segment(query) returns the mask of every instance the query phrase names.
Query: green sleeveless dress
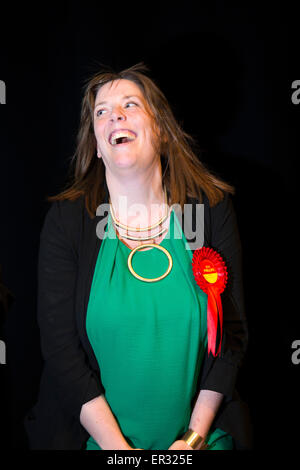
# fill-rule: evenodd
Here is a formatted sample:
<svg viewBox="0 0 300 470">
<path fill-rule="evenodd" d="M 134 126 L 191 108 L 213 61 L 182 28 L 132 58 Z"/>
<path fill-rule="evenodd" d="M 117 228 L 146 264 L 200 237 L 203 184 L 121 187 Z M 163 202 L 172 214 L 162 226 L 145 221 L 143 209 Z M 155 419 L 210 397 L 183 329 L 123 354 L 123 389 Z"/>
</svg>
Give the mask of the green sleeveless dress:
<svg viewBox="0 0 300 470">
<path fill-rule="evenodd" d="M 206 319 L 207 295 L 196 285 L 192 270 L 192 252 L 185 248 L 186 240 L 176 215 L 172 210 L 168 234 L 160 244 L 169 251 L 173 260 L 172 271 L 161 281 L 150 283 L 136 279 L 129 271 L 127 261 L 131 249 L 116 237 L 110 215 L 95 267 L 88 305 L 86 323 L 87 333 L 99 365 L 106 398 L 123 434 L 130 446 L 150 450 L 165 450 L 187 430 L 192 411 L 191 402 L 197 392 L 197 379 L 207 345 L 207 330 Z M 148 279 L 162 275 L 168 268 L 168 260 L 165 254 L 156 248 L 136 252 L 132 260 L 132 265 L 136 273 Z M 218 428 L 208 435 L 210 450 L 233 449 L 232 437 Z M 101 450 L 91 436 L 86 445 L 86 450 Z"/>
</svg>

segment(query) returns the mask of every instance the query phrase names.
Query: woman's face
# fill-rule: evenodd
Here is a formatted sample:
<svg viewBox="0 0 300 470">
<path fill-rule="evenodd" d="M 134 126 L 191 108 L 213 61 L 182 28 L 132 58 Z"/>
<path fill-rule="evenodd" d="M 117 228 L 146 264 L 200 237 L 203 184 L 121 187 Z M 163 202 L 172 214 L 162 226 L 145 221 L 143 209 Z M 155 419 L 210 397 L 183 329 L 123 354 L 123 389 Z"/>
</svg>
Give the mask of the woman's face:
<svg viewBox="0 0 300 470">
<path fill-rule="evenodd" d="M 154 122 L 152 117 L 147 110 L 145 99 L 140 89 L 134 82 L 124 79 L 120 79 L 109 83 L 101 87 L 95 99 L 94 116 L 94 131 L 97 142 L 98 154 L 103 160 L 106 168 L 115 173 L 120 173 L 120 169 L 130 169 L 136 171 L 143 171 L 160 162 L 160 157 L 155 148 L 154 142 L 156 142 L 157 137 L 154 132 Z"/>
</svg>

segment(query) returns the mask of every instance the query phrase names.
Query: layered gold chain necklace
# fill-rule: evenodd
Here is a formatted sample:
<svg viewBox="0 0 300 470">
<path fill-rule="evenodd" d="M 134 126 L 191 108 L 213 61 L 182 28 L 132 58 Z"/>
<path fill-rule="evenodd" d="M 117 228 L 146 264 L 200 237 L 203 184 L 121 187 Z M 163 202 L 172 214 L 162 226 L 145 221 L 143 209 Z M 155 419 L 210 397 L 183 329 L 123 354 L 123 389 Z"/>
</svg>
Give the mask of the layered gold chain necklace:
<svg viewBox="0 0 300 470">
<path fill-rule="evenodd" d="M 173 263 L 172 258 L 169 252 L 163 247 L 155 243 L 155 239 L 167 231 L 167 228 L 162 229 L 157 232 L 154 236 L 140 236 L 136 237 L 128 234 L 129 231 L 136 232 L 147 232 L 163 224 L 163 222 L 167 219 L 168 215 L 167 193 L 165 187 L 164 191 L 166 212 L 162 218 L 157 222 L 150 226 L 146 227 L 131 227 L 121 223 L 115 216 L 114 210 L 110 200 L 109 199 L 110 206 L 111 216 L 114 223 L 115 227 L 120 228 L 126 230 L 126 236 L 124 233 L 122 236 L 123 238 L 136 241 L 148 241 L 152 240 L 152 243 L 148 243 L 142 244 L 132 249 L 128 257 L 128 268 L 132 275 L 138 279 L 145 282 L 156 282 L 161 280 L 165 278 L 170 272 L 172 268 Z M 136 252 L 145 248 L 150 248 L 156 248 L 164 252 L 168 259 L 169 263 L 168 267 L 165 273 L 159 277 L 153 278 L 145 278 L 141 276 L 135 272 L 132 266 L 132 258 Z"/>
</svg>

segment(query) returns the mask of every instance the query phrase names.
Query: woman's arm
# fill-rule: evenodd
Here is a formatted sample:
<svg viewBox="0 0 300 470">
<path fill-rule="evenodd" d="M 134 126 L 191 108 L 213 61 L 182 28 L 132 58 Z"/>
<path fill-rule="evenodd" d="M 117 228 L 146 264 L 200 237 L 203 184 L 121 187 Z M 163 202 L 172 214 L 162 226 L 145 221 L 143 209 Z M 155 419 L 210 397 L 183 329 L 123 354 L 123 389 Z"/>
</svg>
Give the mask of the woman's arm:
<svg viewBox="0 0 300 470">
<path fill-rule="evenodd" d="M 248 341 L 248 329 L 245 311 L 243 287 L 242 249 L 235 211 L 230 197 L 227 193 L 222 201 L 208 210 L 210 219 L 211 235 L 207 243 L 221 255 L 225 262 L 228 272 L 228 282 L 224 292 L 221 295 L 223 310 L 223 333 L 221 354 L 215 358 L 210 355 L 205 354 L 203 370 L 205 371 L 202 377 L 200 389 L 211 390 L 224 394 L 226 400 L 231 400 L 233 395 L 238 371 L 243 361 L 247 347 Z"/>
<path fill-rule="evenodd" d="M 44 366 L 61 407 L 68 416 L 72 416 L 79 420 L 80 412 L 83 404 L 104 393 L 104 389 L 99 378 L 89 366 L 85 352 L 82 347 L 74 315 L 78 270 L 78 248 L 77 237 L 80 232 L 81 213 L 78 204 L 67 201 L 53 203 L 46 216 L 40 238 L 38 269 L 38 321 L 40 330 L 42 354 L 45 362 Z"/>
<path fill-rule="evenodd" d="M 199 394 L 192 413 L 189 425 L 189 428 L 197 433 L 205 440 L 218 410 L 220 406 L 224 396 L 220 393 L 209 390 L 201 390 Z M 172 450 L 193 450 L 186 442 L 180 439 L 173 443 L 169 449 Z M 202 441 L 195 450 L 200 450 L 203 445 Z"/>
<path fill-rule="evenodd" d="M 82 405 L 80 416 L 80 421 L 83 426 L 103 450 L 130 450 L 132 449 L 125 439 L 113 414 L 103 394 Z"/>
<path fill-rule="evenodd" d="M 201 390 L 199 394 L 192 413 L 189 425 L 189 429 L 190 429 L 196 432 L 205 439 L 209 431 L 214 419 L 223 399 L 223 394 L 209 390 Z M 202 445 L 200 443 L 199 447 Z"/>
<path fill-rule="evenodd" d="M 235 213 L 230 196 L 225 195 L 224 200 L 211 209 L 208 202 L 205 206 L 206 244 L 216 250 L 223 258 L 227 266 L 229 277 L 228 284 L 222 297 L 223 313 L 223 333 L 221 354 L 215 358 L 205 353 L 202 369 L 202 375 L 200 381 L 200 391 L 192 413 L 189 428 L 193 430 L 205 438 L 208 433 L 223 399 L 227 401 L 231 401 L 234 390 L 237 374 L 245 354 L 248 340 L 248 333 L 244 305 L 242 276 L 241 245 Z M 192 449 L 185 442 L 179 439 L 169 449 Z"/>
</svg>

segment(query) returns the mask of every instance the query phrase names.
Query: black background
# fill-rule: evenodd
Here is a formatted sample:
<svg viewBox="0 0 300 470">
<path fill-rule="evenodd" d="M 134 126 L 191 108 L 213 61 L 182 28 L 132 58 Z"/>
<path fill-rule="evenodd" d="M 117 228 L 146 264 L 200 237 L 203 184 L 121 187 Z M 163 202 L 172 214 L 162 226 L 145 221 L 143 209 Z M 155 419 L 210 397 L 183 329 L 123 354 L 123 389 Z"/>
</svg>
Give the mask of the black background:
<svg viewBox="0 0 300 470">
<path fill-rule="evenodd" d="M 254 431 L 254 449 L 285 447 L 292 450 L 296 445 L 296 428 L 299 416 L 298 389 L 299 366 L 291 364 L 292 342 L 300 338 L 299 312 L 295 303 L 298 281 L 297 267 L 298 213 L 296 206 L 298 176 L 294 164 L 299 148 L 298 130 L 300 107 L 291 103 L 292 81 L 300 79 L 296 13 L 294 9 L 277 1 L 264 6 L 249 2 L 234 3 L 219 1 L 201 2 L 163 7 L 163 3 L 118 4 L 108 7 L 99 2 L 61 2 L 42 9 L 32 4 L 1 7 L 0 58 L 0 79 L 6 82 L 7 104 L 0 106 L 1 201 L 0 264 L 4 283 L 15 296 L 14 302 L 1 322 L 0 338 L 6 341 L 7 365 L 0 365 L 2 447 L 8 449 L 26 449 L 27 445 L 22 423 L 24 413 L 36 400 L 42 362 L 36 318 L 36 269 L 40 229 L 49 206 L 45 196 L 56 194 L 65 182 L 69 161 L 74 150 L 84 81 L 106 63 L 120 70 L 141 61 L 148 65 L 154 78 L 165 94 L 184 129 L 196 138 L 202 153 L 200 157 L 208 167 L 236 187 L 234 200 L 243 247 L 245 296 L 250 335 L 249 348 L 238 382 L 238 390 L 250 407 Z"/>
</svg>

